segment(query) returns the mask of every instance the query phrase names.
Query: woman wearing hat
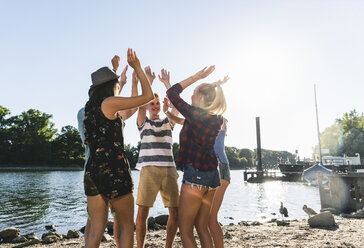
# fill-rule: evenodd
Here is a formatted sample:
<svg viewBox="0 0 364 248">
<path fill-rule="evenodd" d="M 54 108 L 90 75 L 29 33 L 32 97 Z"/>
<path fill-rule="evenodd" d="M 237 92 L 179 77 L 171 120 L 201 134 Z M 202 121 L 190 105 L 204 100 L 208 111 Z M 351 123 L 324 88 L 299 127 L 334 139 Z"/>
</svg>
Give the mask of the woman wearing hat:
<svg viewBox="0 0 364 248">
<path fill-rule="evenodd" d="M 84 122 L 85 130 L 85 143 L 90 147 L 90 156 L 85 167 L 84 185 L 87 198 L 88 213 L 90 220 L 90 228 L 85 243 L 85 247 L 98 247 L 105 229 L 108 216 L 108 204 L 111 205 L 116 214 L 115 217 L 119 226 L 118 240 L 115 240 L 119 247 L 133 247 L 134 224 L 133 220 L 134 212 L 133 182 L 128 161 L 124 153 L 123 126 L 123 110 L 134 108 L 147 103 L 154 98 L 152 90 L 148 80 L 143 71 L 138 58 L 132 49 L 128 49 L 127 55 L 128 63 L 135 71 L 141 83 L 142 94 L 135 97 L 119 97 L 120 90 L 126 82 L 126 66 L 119 80 L 117 75 L 107 67 L 102 68 L 91 74 L 92 82 L 89 92 L 90 97 L 85 106 L 85 117 Z"/>
</svg>

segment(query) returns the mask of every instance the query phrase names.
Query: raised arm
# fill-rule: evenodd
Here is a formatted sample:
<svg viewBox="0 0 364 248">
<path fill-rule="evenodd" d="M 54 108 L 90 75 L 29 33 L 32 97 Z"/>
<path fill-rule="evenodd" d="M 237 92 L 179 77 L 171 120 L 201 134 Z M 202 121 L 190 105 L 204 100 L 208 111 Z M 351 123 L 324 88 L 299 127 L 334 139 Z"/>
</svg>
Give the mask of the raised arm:
<svg viewBox="0 0 364 248">
<path fill-rule="evenodd" d="M 134 97 L 138 95 L 138 89 L 137 85 L 139 80 L 135 71 L 134 69 L 132 76 L 132 83 L 131 96 Z M 122 119 L 125 120 L 129 119 L 137 110 L 138 108 L 136 107 L 131 109 L 119 111 L 119 115 L 121 115 Z"/>
<path fill-rule="evenodd" d="M 196 120 L 203 117 L 198 109 L 199 108 L 193 107 L 184 101 L 180 96 L 180 94 L 185 88 L 199 80 L 206 77 L 214 71 L 215 67 L 216 66 L 209 66 L 211 67 L 206 67 L 201 70 L 190 77 L 186 79 L 181 82 L 174 85 L 169 89 L 167 91 L 167 95 L 169 99 L 171 102 L 180 113 L 185 117 L 187 121 Z"/>
<path fill-rule="evenodd" d="M 182 89 L 183 90 L 192 84 L 198 81 L 199 80 L 204 78 L 211 74 L 215 69 L 215 68 L 214 64 L 213 66 L 206 67 L 196 73 L 188 78 L 184 80 L 179 83 L 181 85 Z"/>
<path fill-rule="evenodd" d="M 124 97 L 114 96 L 106 98 L 102 103 L 101 108 L 104 115 L 109 119 L 116 119 L 116 112 L 122 110 L 133 108 L 140 106 L 146 103 L 155 98 L 152 91 L 151 86 L 142 68 L 141 67 L 140 62 L 135 53 L 132 49 L 128 49 L 127 55 L 127 59 L 129 64 L 136 72 L 139 79 L 141 83 L 142 94 L 134 97 Z"/>
<path fill-rule="evenodd" d="M 164 69 L 161 69 L 161 75 L 158 75 L 159 80 L 164 84 L 167 90 L 171 87 L 170 80 L 170 72 Z M 179 112 L 176 108 L 171 104 L 170 103 L 168 99 L 167 102 L 170 107 L 172 107 L 172 109 L 171 113 L 176 116 L 178 116 Z"/>
<path fill-rule="evenodd" d="M 118 55 L 116 55 L 112 58 L 111 62 L 113 67 L 113 71 L 116 73 L 119 66 L 120 58 Z"/>
<path fill-rule="evenodd" d="M 144 106 L 140 106 L 139 109 L 137 119 L 137 123 L 138 127 L 140 126 L 145 122 L 146 118 L 146 105 L 142 105 Z M 146 76 L 148 79 L 151 85 L 152 85 L 155 78 L 156 77 L 154 72 L 152 72 L 150 66 L 146 66 L 148 67 L 145 67 L 145 72 Z"/>
<path fill-rule="evenodd" d="M 172 125 L 173 125 L 174 127 L 175 123 L 182 125 L 184 124 L 184 118 L 181 118 L 176 115 L 173 113 L 173 109 L 175 109 L 176 108 L 172 108 L 172 112 L 171 113 L 168 109 L 169 105 L 169 101 L 168 98 L 164 98 L 163 105 L 163 111 L 169 119 Z M 177 113 L 179 112 L 176 109 Z"/>
<path fill-rule="evenodd" d="M 162 69 L 161 70 L 161 75 L 158 75 L 159 80 L 164 84 L 167 90 L 171 87 L 170 82 L 170 72 L 166 71 L 168 70 Z"/>
</svg>

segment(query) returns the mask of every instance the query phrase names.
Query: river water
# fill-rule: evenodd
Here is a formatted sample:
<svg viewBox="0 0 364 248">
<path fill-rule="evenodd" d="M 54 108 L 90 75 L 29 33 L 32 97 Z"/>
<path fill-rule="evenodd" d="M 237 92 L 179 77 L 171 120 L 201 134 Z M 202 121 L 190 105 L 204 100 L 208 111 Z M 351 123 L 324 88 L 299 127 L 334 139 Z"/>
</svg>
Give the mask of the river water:
<svg viewBox="0 0 364 248">
<path fill-rule="evenodd" d="M 44 225 L 55 224 L 58 232 L 65 234 L 72 228 L 80 229 L 86 223 L 86 199 L 83 189 L 83 171 L 72 172 L 52 171 L 50 172 L 0 172 L 0 231 L 9 227 L 21 228 L 21 234 L 35 232 L 39 235 L 46 232 Z M 287 208 L 289 213 L 289 219 L 299 219 L 307 217 L 301 208 L 305 204 L 319 212 L 320 202 L 318 188 L 313 186 L 306 185 L 301 182 L 287 182 L 277 181 L 258 184 L 243 182 L 243 171 L 235 170 L 230 173 L 232 178 L 219 213 L 219 221 L 224 225 L 252 220 L 267 221 L 273 218 L 281 218 L 278 211 L 281 200 Z M 159 194 L 155 204 L 150 211 L 150 216 L 156 216 L 162 214 L 168 214 L 168 210 L 164 208 Z M 139 171 L 132 171 L 136 193 L 139 179 Z M 181 185 L 182 174 L 179 170 L 179 185 Z"/>
</svg>

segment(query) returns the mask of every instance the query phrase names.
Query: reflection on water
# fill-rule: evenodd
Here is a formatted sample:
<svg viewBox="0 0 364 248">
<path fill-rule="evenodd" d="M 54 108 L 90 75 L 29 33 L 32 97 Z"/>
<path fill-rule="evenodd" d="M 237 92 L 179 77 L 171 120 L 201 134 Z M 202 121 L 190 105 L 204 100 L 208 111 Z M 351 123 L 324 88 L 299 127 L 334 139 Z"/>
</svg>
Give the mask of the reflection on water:
<svg viewBox="0 0 364 248">
<path fill-rule="evenodd" d="M 83 172 L 0 172 L 0 230 L 9 227 L 15 227 L 20 228 L 22 234 L 34 231 L 39 235 L 45 231 L 44 226 L 48 224 L 55 224 L 58 232 L 65 233 L 71 228 L 81 228 L 86 220 L 86 199 L 83 189 Z M 254 220 L 278 218 L 271 213 L 277 214 L 281 200 L 287 208 L 289 213 L 289 219 L 297 219 L 307 217 L 301 208 L 305 204 L 319 212 L 320 206 L 318 188 L 294 182 L 284 182 L 278 181 L 259 184 L 254 184 L 243 182 L 242 171 L 231 171 L 232 178 L 231 183 L 227 190 L 219 215 L 219 221 L 223 224 L 236 223 L 242 220 Z M 163 205 L 159 194 L 155 204 L 150 211 L 151 216 L 169 213 Z M 139 180 L 139 171 L 132 171 L 136 193 Z M 180 186 L 182 175 L 180 171 L 179 184 Z"/>
<path fill-rule="evenodd" d="M 24 231 L 31 231 L 36 230 L 40 232 L 44 230 L 44 226 L 51 223 L 56 223 L 60 227 L 74 226 L 78 227 L 80 222 L 85 216 L 84 210 L 86 202 L 83 194 L 82 173 L 78 172 L 9 172 L 4 173 L 0 173 L 0 193 L 1 197 L 0 206 L 0 230 L 11 226 L 20 228 Z"/>
</svg>

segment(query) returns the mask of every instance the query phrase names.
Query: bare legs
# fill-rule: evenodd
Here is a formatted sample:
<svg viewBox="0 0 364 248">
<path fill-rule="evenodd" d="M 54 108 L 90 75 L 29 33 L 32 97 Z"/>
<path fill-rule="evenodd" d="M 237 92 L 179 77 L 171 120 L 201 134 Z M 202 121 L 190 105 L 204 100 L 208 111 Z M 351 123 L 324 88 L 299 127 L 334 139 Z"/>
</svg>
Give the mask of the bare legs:
<svg viewBox="0 0 364 248">
<path fill-rule="evenodd" d="M 115 241 L 118 240 L 118 235 L 120 227 L 119 226 L 116 218 L 114 216 L 114 220 L 113 227 L 114 237 Z M 90 219 L 88 216 L 87 222 L 85 227 L 84 236 L 84 237 L 85 242 L 86 244 L 87 236 L 89 236 L 91 221 L 90 223 Z M 114 210 L 112 209 L 111 208 L 112 213 L 114 213 L 116 214 Z M 117 241 L 116 244 L 117 248 L 119 248 Z"/>
<path fill-rule="evenodd" d="M 85 248 L 95 248 L 99 247 L 101 239 L 105 229 L 107 223 L 108 209 L 108 205 L 106 200 L 100 195 L 94 196 L 87 196 L 88 212 L 89 216 L 88 225 L 85 230 Z"/>
<path fill-rule="evenodd" d="M 114 235 L 117 247 L 133 247 L 134 229 L 134 224 L 133 220 L 134 210 L 134 199 L 131 193 L 112 200 L 111 199 L 110 203 L 113 209 L 116 213 L 116 216 L 114 218 Z M 90 217 L 86 224 L 85 233 L 85 248 L 90 248 L 99 247 L 101 239 L 106 227 L 108 216 L 108 206 L 107 201 L 100 195 L 95 196 L 87 196 L 88 208 L 88 212 Z"/>
<path fill-rule="evenodd" d="M 116 227 L 114 231 L 114 237 L 117 238 L 116 242 L 118 247 L 127 247 L 132 248 L 134 240 L 134 223 L 133 219 L 134 215 L 134 198 L 132 193 L 111 200 L 110 203 L 116 213 L 115 220 L 117 222 Z"/>
<path fill-rule="evenodd" d="M 143 248 L 144 246 L 145 239 L 147 227 L 147 220 L 149 213 L 149 207 L 139 205 L 138 210 L 136 222 L 136 227 L 137 247 L 139 248 Z M 176 207 L 170 207 L 169 210 L 169 216 L 167 226 L 167 235 L 165 247 L 167 248 L 171 248 L 177 231 L 178 223 L 178 208 Z"/>
<path fill-rule="evenodd" d="M 139 248 L 143 248 L 144 246 L 145 238 L 147 227 L 147 218 L 149 214 L 149 207 L 139 205 L 138 207 L 138 211 L 136 221 L 136 231 L 137 247 Z"/>
<path fill-rule="evenodd" d="M 87 237 L 89 236 L 90 225 L 90 222 L 89 217 L 88 217 L 84 232 L 84 240 L 86 244 Z"/>
<path fill-rule="evenodd" d="M 197 247 L 197 245 L 193 235 L 193 229 L 195 225 L 201 243 L 201 247 L 213 247 L 213 243 L 208 229 L 208 223 L 209 215 L 214 195 L 216 190 L 209 190 L 204 187 L 199 187 L 186 184 L 182 184 L 179 205 L 178 222 L 181 235 L 182 243 L 183 247 Z"/>
<path fill-rule="evenodd" d="M 117 248 L 120 248 L 119 244 L 115 241 L 119 240 L 120 227 L 118 223 L 117 219 L 114 215 L 113 231 L 114 238 L 116 245 Z"/>
<path fill-rule="evenodd" d="M 218 222 L 218 212 L 222 203 L 224 196 L 226 190 L 229 184 L 228 180 L 222 179 L 221 180 L 221 185 L 216 191 L 211 209 L 208 223 L 208 227 L 211 235 L 213 239 L 214 245 L 215 248 L 220 248 L 224 247 L 223 238 L 223 233 L 219 223 Z"/>
<path fill-rule="evenodd" d="M 178 208 L 176 207 L 169 207 L 169 216 L 167 224 L 167 231 L 166 229 L 167 234 L 165 247 L 167 248 L 171 248 L 177 231 L 178 225 Z"/>
</svg>

